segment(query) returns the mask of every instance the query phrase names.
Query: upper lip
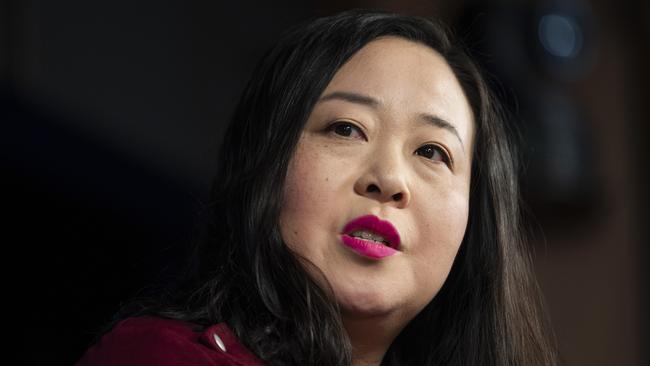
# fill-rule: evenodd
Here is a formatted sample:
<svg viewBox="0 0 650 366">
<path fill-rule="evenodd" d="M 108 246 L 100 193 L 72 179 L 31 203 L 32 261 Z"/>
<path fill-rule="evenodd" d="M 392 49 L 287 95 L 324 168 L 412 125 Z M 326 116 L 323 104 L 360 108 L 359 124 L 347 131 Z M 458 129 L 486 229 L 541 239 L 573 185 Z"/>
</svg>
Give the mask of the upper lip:
<svg viewBox="0 0 650 366">
<path fill-rule="evenodd" d="M 380 235 L 388 241 L 390 247 L 394 249 L 398 249 L 400 242 L 400 237 L 397 230 L 389 221 L 380 219 L 376 216 L 372 215 L 366 215 L 354 219 L 347 223 L 343 230 L 344 234 L 349 234 L 355 231 L 362 230 L 371 231 L 379 235 Z"/>
</svg>

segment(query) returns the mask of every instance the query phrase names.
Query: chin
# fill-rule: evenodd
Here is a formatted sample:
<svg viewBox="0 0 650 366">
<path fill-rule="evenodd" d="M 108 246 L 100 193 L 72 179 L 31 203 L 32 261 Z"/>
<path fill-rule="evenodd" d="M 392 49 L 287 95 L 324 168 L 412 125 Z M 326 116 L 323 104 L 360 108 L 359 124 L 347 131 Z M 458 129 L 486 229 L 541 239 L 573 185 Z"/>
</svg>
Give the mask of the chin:
<svg viewBox="0 0 650 366">
<path fill-rule="evenodd" d="M 361 318 L 370 317 L 384 317 L 396 312 L 404 309 L 403 297 L 399 295 L 399 291 L 374 288 L 374 286 L 367 286 L 363 288 L 344 288 L 334 288 L 336 299 L 341 309 L 342 315 Z"/>
</svg>

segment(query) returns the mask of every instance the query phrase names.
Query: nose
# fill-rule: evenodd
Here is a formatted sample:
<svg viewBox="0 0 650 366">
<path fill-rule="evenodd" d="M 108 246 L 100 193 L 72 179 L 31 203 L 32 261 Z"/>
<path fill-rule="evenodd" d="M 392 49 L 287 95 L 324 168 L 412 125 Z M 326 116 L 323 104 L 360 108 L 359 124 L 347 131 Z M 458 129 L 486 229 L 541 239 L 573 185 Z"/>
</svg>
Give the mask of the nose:
<svg viewBox="0 0 650 366">
<path fill-rule="evenodd" d="M 398 208 L 403 208 L 408 206 L 411 196 L 406 180 L 406 175 L 398 157 L 392 154 L 380 154 L 375 154 L 375 158 L 367 167 L 367 169 L 362 169 L 362 173 L 355 183 L 354 190 L 358 194 L 380 202 L 392 205 Z"/>
</svg>

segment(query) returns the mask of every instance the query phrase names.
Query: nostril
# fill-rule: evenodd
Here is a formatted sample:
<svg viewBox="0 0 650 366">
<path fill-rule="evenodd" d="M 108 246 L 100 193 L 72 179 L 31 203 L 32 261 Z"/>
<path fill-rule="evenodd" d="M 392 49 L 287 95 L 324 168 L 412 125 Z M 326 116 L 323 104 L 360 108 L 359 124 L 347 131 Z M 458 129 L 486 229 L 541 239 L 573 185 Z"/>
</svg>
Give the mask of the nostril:
<svg viewBox="0 0 650 366">
<path fill-rule="evenodd" d="M 372 192 L 380 192 L 379 187 L 378 187 L 374 184 L 372 184 L 367 187 L 367 192 L 371 193 Z"/>
<path fill-rule="evenodd" d="M 402 193 L 398 193 L 393 195 L 393 200 L 396 201 L 400 201 L 402 199 L 403 195 Z"/>
</svg>

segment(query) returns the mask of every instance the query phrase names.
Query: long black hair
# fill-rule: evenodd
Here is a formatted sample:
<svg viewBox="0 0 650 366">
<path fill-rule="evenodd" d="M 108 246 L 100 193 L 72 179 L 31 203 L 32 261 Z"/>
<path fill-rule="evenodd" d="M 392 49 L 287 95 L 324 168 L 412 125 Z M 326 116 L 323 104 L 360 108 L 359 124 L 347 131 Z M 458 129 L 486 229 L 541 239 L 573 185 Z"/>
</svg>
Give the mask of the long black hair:
<svg viewBox="0 0 650 366">
<path fill-rule="evenodd" d="M 469 220 L 465 236 L 446 282 L 435 297 L 402 331 L 386 353 L 382 365 L 555 365 L 554 345 L 544 316 L 522 225 L 517 174 L 518 168 L 512 132 L 478 68 L 461 45 L 444 26 L 435 20 L 381 12 L 354 10 L 314 20 L 290 30 L 265 56 L 254 72 L 237 106 L 221 147 L 209 209 L 208 225 L 196 250 L 187 285 L 156 314 L 207 325 L 225 321 L 245 345 L 270 365 L 350 365 L 351 346 L 342 323 L 338 307 L 328 290 L 319 287 L 283 241 L 278 224 L 287 167 L 312 108 L 335 73 L 355 52 L 377 37 L 394 36 L 429 46 L 443 56 L 459 81 L 474 113 L 476 134 L 471 181 Z"/>
</svg>

